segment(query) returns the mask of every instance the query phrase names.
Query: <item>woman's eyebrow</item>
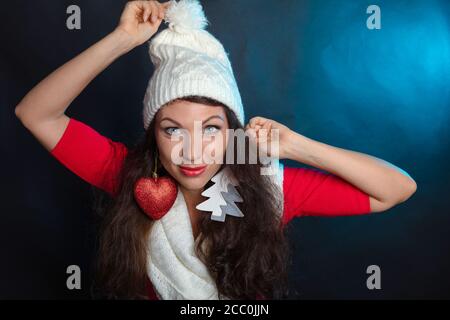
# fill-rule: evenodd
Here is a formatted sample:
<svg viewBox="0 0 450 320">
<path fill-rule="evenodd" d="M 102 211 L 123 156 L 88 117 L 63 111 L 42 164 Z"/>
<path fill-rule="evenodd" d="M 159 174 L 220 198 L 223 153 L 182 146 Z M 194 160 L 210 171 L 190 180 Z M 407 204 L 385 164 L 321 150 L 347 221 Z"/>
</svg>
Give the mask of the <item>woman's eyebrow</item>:
<svg viewBox="0 0 450 320">
<path fill-rule="evenodd" d="M 159 121 L 161 122 L 165 120 L 171 121 L 172 122 L 181 127 L 181 124 L 174 120 L 168 117 L 165 117 Z"/>
<path fill-rule="evenodd" d="M 204 120 L 203 123 L 205 123 L 212 119 L 217 118 L 223 121 L 224 121 L 223 117 L 222 117 L 219 115 L 215 115 L 211 116 Z M 165 120 L 171 121 L 172 122 L 181 127 L 183 126 L 178 122 L 168 117 L 165 117 L 160 120 L 160 122 L 161 122 Z"/>
<path fill-rule="evenodd" d="M 225 120 L 219 115 L 214 115 L 207 118 L 207 119 L 202 122 L 206 122 L 205 123 L 212 119 L 217 118 L 223 121 Z"/>
</svg>

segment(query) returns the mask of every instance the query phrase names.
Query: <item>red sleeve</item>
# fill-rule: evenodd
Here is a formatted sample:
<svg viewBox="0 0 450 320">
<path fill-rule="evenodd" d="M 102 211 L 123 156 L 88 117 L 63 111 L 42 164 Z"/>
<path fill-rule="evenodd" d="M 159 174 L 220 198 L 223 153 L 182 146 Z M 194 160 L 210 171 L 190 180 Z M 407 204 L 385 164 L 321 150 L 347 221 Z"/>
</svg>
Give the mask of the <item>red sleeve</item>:
<svg viewBox="0 0 450 320">
<path fill-rule="evenodd" d="M 71 118 L 62 136 L 56 145 L 50 152 L 57 160 L 78 176 L 90 184 L 95 186 L 105 191 L 114 196 L 117 186 L 116 179 L 120 170 L 127 153 L 127 148 L 123 143 L 115 142 L 99 133 L 89 126 L 75 119 Z"/>
<path fill-rule="evenodd" d="M 344 216 L 370 213 L 370 208 L 369 195 L 353 185 L 339 177 L 330 173 L 324 172 L 314 168 L 301 168 L 285 167 L 283 179 L 284 207 L 283 221 L 287 223 L 293 218 L 299 216 Z"/>
</svg>

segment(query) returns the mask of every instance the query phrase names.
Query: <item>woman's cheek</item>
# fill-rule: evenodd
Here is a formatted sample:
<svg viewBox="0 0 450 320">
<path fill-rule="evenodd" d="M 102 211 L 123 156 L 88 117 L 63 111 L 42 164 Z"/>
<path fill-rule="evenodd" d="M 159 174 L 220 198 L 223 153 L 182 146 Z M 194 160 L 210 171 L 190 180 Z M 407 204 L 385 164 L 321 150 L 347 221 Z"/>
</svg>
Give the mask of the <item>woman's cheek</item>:
<svg viewBox="0 0 450 320">
<path fill-rule="evenodd" d="M 224 141 L 223 137 L 219 135 L 215 135 L 204 139 L 203 146 L 203 163 L 211 165 L 212 164 L 222 164 L 224 155 Z"/>
<path fill-rule="evenodd" d="M 174 150 L 174 146 L 172 142 L 170 141 L 166 141 L 166 139 L 158 137 L 157 143 L 160 162 L 167 171 L 172 172 L 171 168 L 174 164 L 175 165 L 172 161 L 172 150 Z"/>
</svg>

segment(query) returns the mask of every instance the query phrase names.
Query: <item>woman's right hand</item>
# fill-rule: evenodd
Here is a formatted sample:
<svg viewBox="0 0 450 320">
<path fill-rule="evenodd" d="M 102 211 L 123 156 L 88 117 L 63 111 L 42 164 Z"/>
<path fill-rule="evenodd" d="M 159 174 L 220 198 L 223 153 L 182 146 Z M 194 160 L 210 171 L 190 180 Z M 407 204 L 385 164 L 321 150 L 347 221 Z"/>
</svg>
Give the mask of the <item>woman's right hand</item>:
<svg viewBox="0 0 450 320">
<path fill-rule="evenodd" d="M 157 30 L 165 16 L 166 10 L 171 2 L 159 3 L 155 1 L 131 1 L 126 4 L 121 16 L 119 23 L 115 30 L 54 71 L 36 85 L 18 104 L 15 109 L 15 114 L 29 131 L 50 151 L 54 148 L 67 128 L 70 118 L 64 113 L 71 103 L 93 79 L 116 59 L 130 50 L 148 40 Z"/>
<path fill-rule="evenodd" d="M 115 30 L 121 31 L 125 34 L 130 37 L 130 41 L 136 46 L 140 45 L 146 41 L 156 33 L 161 23 L 165 16 L 165 13 L 171 2 L 169 1 L 162 3 L 152 0 L 146 0 L 142 1 L 128 1 L 121 15 L 119 23 Z"/>
</svg>

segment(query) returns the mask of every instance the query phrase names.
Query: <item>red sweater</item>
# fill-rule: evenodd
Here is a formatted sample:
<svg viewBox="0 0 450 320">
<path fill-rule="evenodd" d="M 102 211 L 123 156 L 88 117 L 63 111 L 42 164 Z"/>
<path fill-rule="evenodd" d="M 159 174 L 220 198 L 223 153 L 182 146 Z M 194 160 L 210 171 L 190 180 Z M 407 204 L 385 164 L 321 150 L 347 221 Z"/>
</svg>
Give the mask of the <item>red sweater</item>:
<svg viewBox="0 0 450 320">
<path fill-rule="evenodd" d="M 283 193 L 284 198 L 283 223 L 287 224 L 292 218 L 304 216 L 322 216 L 327 217 L 366 214 L 371 212 L 370 208 L 369 197 L 366 193 L 339 177 L 330 173 L 321 172 L 317 169 L 288 167 L 284 166 Z M 123 143 L 114 141 L 102 135 L 91 127 L 75 119 L 71 118 L 65 131 L 55 147 L 49 153 L 75 174 L 90 184 L 103 190 L 113 196 L 116 191 L 116 177 L 127 154 L 127 148 Z M 148 290 L 149 298 L 153 300 L 157 298 L 150 281 L 148 281 Z"/>
</svg>

